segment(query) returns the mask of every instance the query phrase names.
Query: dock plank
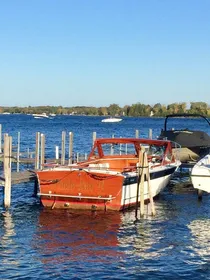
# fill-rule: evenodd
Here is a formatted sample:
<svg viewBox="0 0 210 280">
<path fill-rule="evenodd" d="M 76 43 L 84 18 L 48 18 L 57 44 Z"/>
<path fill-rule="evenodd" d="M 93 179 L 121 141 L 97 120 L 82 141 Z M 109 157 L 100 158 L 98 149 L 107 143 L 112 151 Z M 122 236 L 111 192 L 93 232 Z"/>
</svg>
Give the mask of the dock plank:
<svg viewBox="0 0 210 280">
<path fill-rule="evenodd" d="M 17 172 L 12 172 L 11 175 L 11 183 L 12 185 L 26 182 L 33 181 L 37 178 L 35 172 L 31 170 L 25 170 L 27 171 Z M 4 186 L 5 179 L 4 176 L 0 176 L 0 185 L 3 186 Z"/>
</svg>

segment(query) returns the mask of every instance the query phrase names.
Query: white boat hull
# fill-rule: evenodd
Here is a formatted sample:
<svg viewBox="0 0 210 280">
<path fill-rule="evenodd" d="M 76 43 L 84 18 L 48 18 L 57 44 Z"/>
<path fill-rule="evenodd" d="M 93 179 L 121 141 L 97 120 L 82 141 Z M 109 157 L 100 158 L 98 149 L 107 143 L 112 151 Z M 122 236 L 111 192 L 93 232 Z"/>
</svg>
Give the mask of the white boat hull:
<svg viewBox="0 0 210 280">
<path fill-rule="evenodd" d="M 174 173 L 174 167 L 170 166 L 168 169 L 169 172 L 167 172 L 165 167 L 160 168 L 160 172 L 166 172 L 166 173 L 167 175 L 162 176 L 152 179 L 152 174 L 156 173 L 157 171 L 150 173 L 150 186 L 152 198 L 156 196 L 167 186 L 169 182 L 171 177 Z M 123 207 L 136 204 L 137 196 L 136 198 L 137 192 L 137 182 L 133 184 L 123 185 L 122 197 L 121 204 Z M 144 181 L 144 201 L 146 201 L 150 199 L 149 190 L 149 186 L 148 181 Z M 141 197 L 139 192 L 139 199 L 138 199 L 140 202 Z M 175 167 L 176 170 L 179 166 Z"/>
<path fill-rule="evenodd" d="M 192 169 L 191 176 L 191 180 L 194 188 L 200 190 L 210 193 L 210 154 L 207 155 L 195 164 L 195 165 Z"/>
</svg>

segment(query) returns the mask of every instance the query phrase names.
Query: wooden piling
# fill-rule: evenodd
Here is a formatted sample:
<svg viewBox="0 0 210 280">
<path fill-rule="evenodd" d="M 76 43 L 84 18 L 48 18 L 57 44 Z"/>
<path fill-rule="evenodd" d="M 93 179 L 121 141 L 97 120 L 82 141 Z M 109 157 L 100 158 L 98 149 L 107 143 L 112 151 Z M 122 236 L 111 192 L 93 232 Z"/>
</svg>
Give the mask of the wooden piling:
<svg viewBox="0 0 210 280">
<path fill-rule="evenodd" d="M 55 146 L 55 158 L 57 164 L 59 161 L 59 146 Z"/>
<path fill-rule="evenodd" d="M 17 147 L 17 172 L 19 172 L 20 157 L 20 132 L 18 132 Z"/>
<path fill-rule="evenodd" d="M 139 202 L 140 202 L 140 217 L 143 217 L 144 215 L 144 188 L 145 170 L 145 164 L 144 166 L 145 160 L 144 161 L 145 155 L 145 150 L 143 146 L 142 146 L 141 150 L 139 153 L 139 159 L 137 164 L 138 172 L 137 190 L 136 197 L 136 205 L 135 214 L 136 218 L 137 218 Z"/>
<path fill-rule="evenodd" d="M 140 159 L 139 161 L 141 165 L 142 169 L 140 180 L 140 217 L 143 217 L 144 215 L 144 186 L 145 170 L 145 164 L 144 166 L 145 160 L 144 161 L 145 156 L 145 152 L 142 148 L 142 151 L 140 153 Z"/>
<path fill-rule="evenodd" d="M 149 168 L 147 156 L 147 153 L 145 157 L 145 161 L 144 165 L 146 170 L 146 181 L 148 186 L 148 190 L 149 198 L 151 206 L 151 211 L 152 215 L 156 216 L 154 215 L 156 214 L 155 207 L 153 197 L 151 187 L 150 177 Z"/>
<path fill-rule="evenodd" d="M 149 134 L 148 132 L 149 136 L 148 134 L 149 139 L 152 139 L 153 135 L 152 137 L 153 134 L 152 129 L 149 129 Z"/>
<path fill-rule="evenodd" d="M 97 135 L 96 137 L 96 132 L 93 132 L 92 139 L 92 144 L 93 146 L 96 139 Z"/>
<path fill-rule="evenodd" d="M 62 138 L 61 153 L 61 164 L 64 165 L 65 165 L 65 150 L 66 136 L 66 132 L 64 131 L 62 131 Z"/>
<path fill-rule="evenodd" d="M 41 148 L 40 157 L 40 166 L 41 164 L 40 168 L 43 168 L 43 166 L 45 162 L 45 135 L 43 134 L 41 134 L 41 145 L 40 150 Z"/>
<path fill-rule="evenodd" d="M 69 158 L 68 163 L 69 165 L 73 163 L 73 133 L 71 132 L 69 132 Z"/>
<path fill-rule="evenodd" d="M 36 135 L 36 144 L 35 159 L 35 169 L 38 170 L 40 166 L 39 162 L 40 156 L 40 132 L 37 132 Z"/>
<path fill-rule="evenodd" d="M 4 137 L 4 175 L 5 179 L 4 190 L 4 206 L 7 208 L 9 208 L 11 204 L 11 154 L 12 138 L 7 134 L 5 134 Z"/>
<path fill-rule="evenodd" d="M 140 181 L 142 169 L 140 167 L 140 156 L 139 158 L 139 162 L 137 164 L 138 177 L 137 178 L 137 188 L 136 199 L 135 214 L 136 219 L 138 215 L 139 199 L 140 194 L 139 196 Z"/>
<path fill-rule="evenodd" d="M 136 130 L 135 133 L 135 137 L 138 138 L 139 138 L 139 130 Z"/>
</svg>

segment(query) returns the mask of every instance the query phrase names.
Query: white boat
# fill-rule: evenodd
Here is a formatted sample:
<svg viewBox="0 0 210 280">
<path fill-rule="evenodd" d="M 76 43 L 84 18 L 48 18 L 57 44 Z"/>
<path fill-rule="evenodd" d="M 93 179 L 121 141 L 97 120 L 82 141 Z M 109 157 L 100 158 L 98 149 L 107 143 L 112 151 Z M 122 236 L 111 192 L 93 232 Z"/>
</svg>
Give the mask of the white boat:
<svg viewBox="0 0 210 280">
<path fill-rule="evenodd" d="M 49 118 L 49 116 L 45 113 L 41 113 L 43 114 L 32 114 L 33 117 L 37 119 Z"/>
<path fill-rule="evenodd" d="M 196 163 L 192 169 L 191 174 L 191 181 L 193 185 L 194 188 L 199 190 L 200 191 L 204 191 L 210 193 L 210 153 L 208 154 Z"/>
<path fill-rule="evenodd" d="M 111 117 L 109 118 L 104 119 L 100 122 L 109 122 L 107 123 L 114 122 L 119 122 L 123 120 L 121 118 L 117 118 Z"/>
</svg>

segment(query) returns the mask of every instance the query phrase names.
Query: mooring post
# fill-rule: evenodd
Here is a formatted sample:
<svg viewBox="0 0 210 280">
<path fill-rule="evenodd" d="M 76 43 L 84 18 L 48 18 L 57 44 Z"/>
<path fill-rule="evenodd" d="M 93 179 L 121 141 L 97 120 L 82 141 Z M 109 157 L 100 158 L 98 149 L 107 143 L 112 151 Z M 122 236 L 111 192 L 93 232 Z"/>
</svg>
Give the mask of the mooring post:
<svg viewBox="0 0 210 280">
<path fill-rule="evenodd" d="M 143 217 L 144 215 L 144 185 L 145 169 L 145 159 L 144 161 L 145 155 L 145 151 L 142 146 L 142 149 L 140 157 L 140 161 L 142 169 L 140 180 L 140 216 Z"/>
<path fill-rule="evenodd" d="M 138 212 L 139 202 L 139 198 L 140 194 L 139 193 L 140 181 L 142 169 L 140 168 L 141 164 L 140 162 L 141 158 L 140 157 L 140 153 L 139 155 L 139 160 L 137 164 L 137 172 L 138 176 L 137 179 L 137 185 L 136 200 L 135 212 L 135 216 L 137 219 Z"/>
<path fill-rule="evenodd" d="M 93 132 L 92 139 L 92 144 L 93 146 L 96 139 L 96 132 Z"/>
<path fill-rule="evenodd" d="M 45 162 L 45 135 L 43 134 L 41 134 L 41 151 L 40 155 L 41 153 L 41 157 L 40 164 L 41 162 L 40 168 L 42 169 Z"/>
<path fill-rule="evenodd" d="M 150 140 L 151 139 L 152 139 L 153 136 L 151 135 L 153 134 L 152 129 L 149 129 L 149 135 L 148 135 Z"/>
<path fill-rule="evenodd" d="M 38 170 L 40 165 L 39 163 L 40 155 L 39 157 L 40 153 L 40 132 L 37 132 L 36 135 L 36 144 L 35 159 L 35 169 Z"/>
<path fill-rule="evenodd" d="M 146 171 L 146 179 L 148 186 L 148 190 L 149 198 L 151 205 L 151 211 L 152 215 L 156 216 L 154 215 L 156 214 L 155 207 L 153 197 L 151 187 L 150 177 L 149 168 L 147 156 L 146 152 L 145 155 L 145 164 L 144 164 Z"/>
<path fill-rule="evenodd" d="M 73 133 L 71 132 L 69 132 L 69 159 L 68 163 L 69 165 L 72 164 L 73 160 Z"/>
<path fill-rule="evenodd" d="M 56 163 L 60 162 L 59 161 L 59 146 L 55 146 L 55 155 Z"/>
<path fill-rule="evenodd" d="M 12 137 L 8 136 L 8 134 L 5 134 L 4 137 L 4 175 L 5 179 L 4 190 L 4 206 L 7 208 L 9 208 L 11 204 L 11 153 Z"/>
<path fill-rule="evenodd" d="M 114 146 L 115 145 L 111 144 L 110 149 L 110 154 L 113 155 L 114 153 Z M 115 137 L 113 133 L 112 136 L 113 139 Z"/>
<path fill-rule="evenodd" d="M 136 130 L 135 133 L 135 137 L 138 138 L 139 138 L 139 130 Z"/>
<path fill-rule="evenodd" d="M 20 157 L 20 132 L 18 132 L 17 147 L 17 172 L 19 172 Z"/>
<path fill-rule="evenodd" d="M 61 153 L 61 164 L 64 165 L 65 165 L 65 148 L 66 136 L 66 132 L 64 131 L 62 131 L 62 138 Z"/>
</svg>

